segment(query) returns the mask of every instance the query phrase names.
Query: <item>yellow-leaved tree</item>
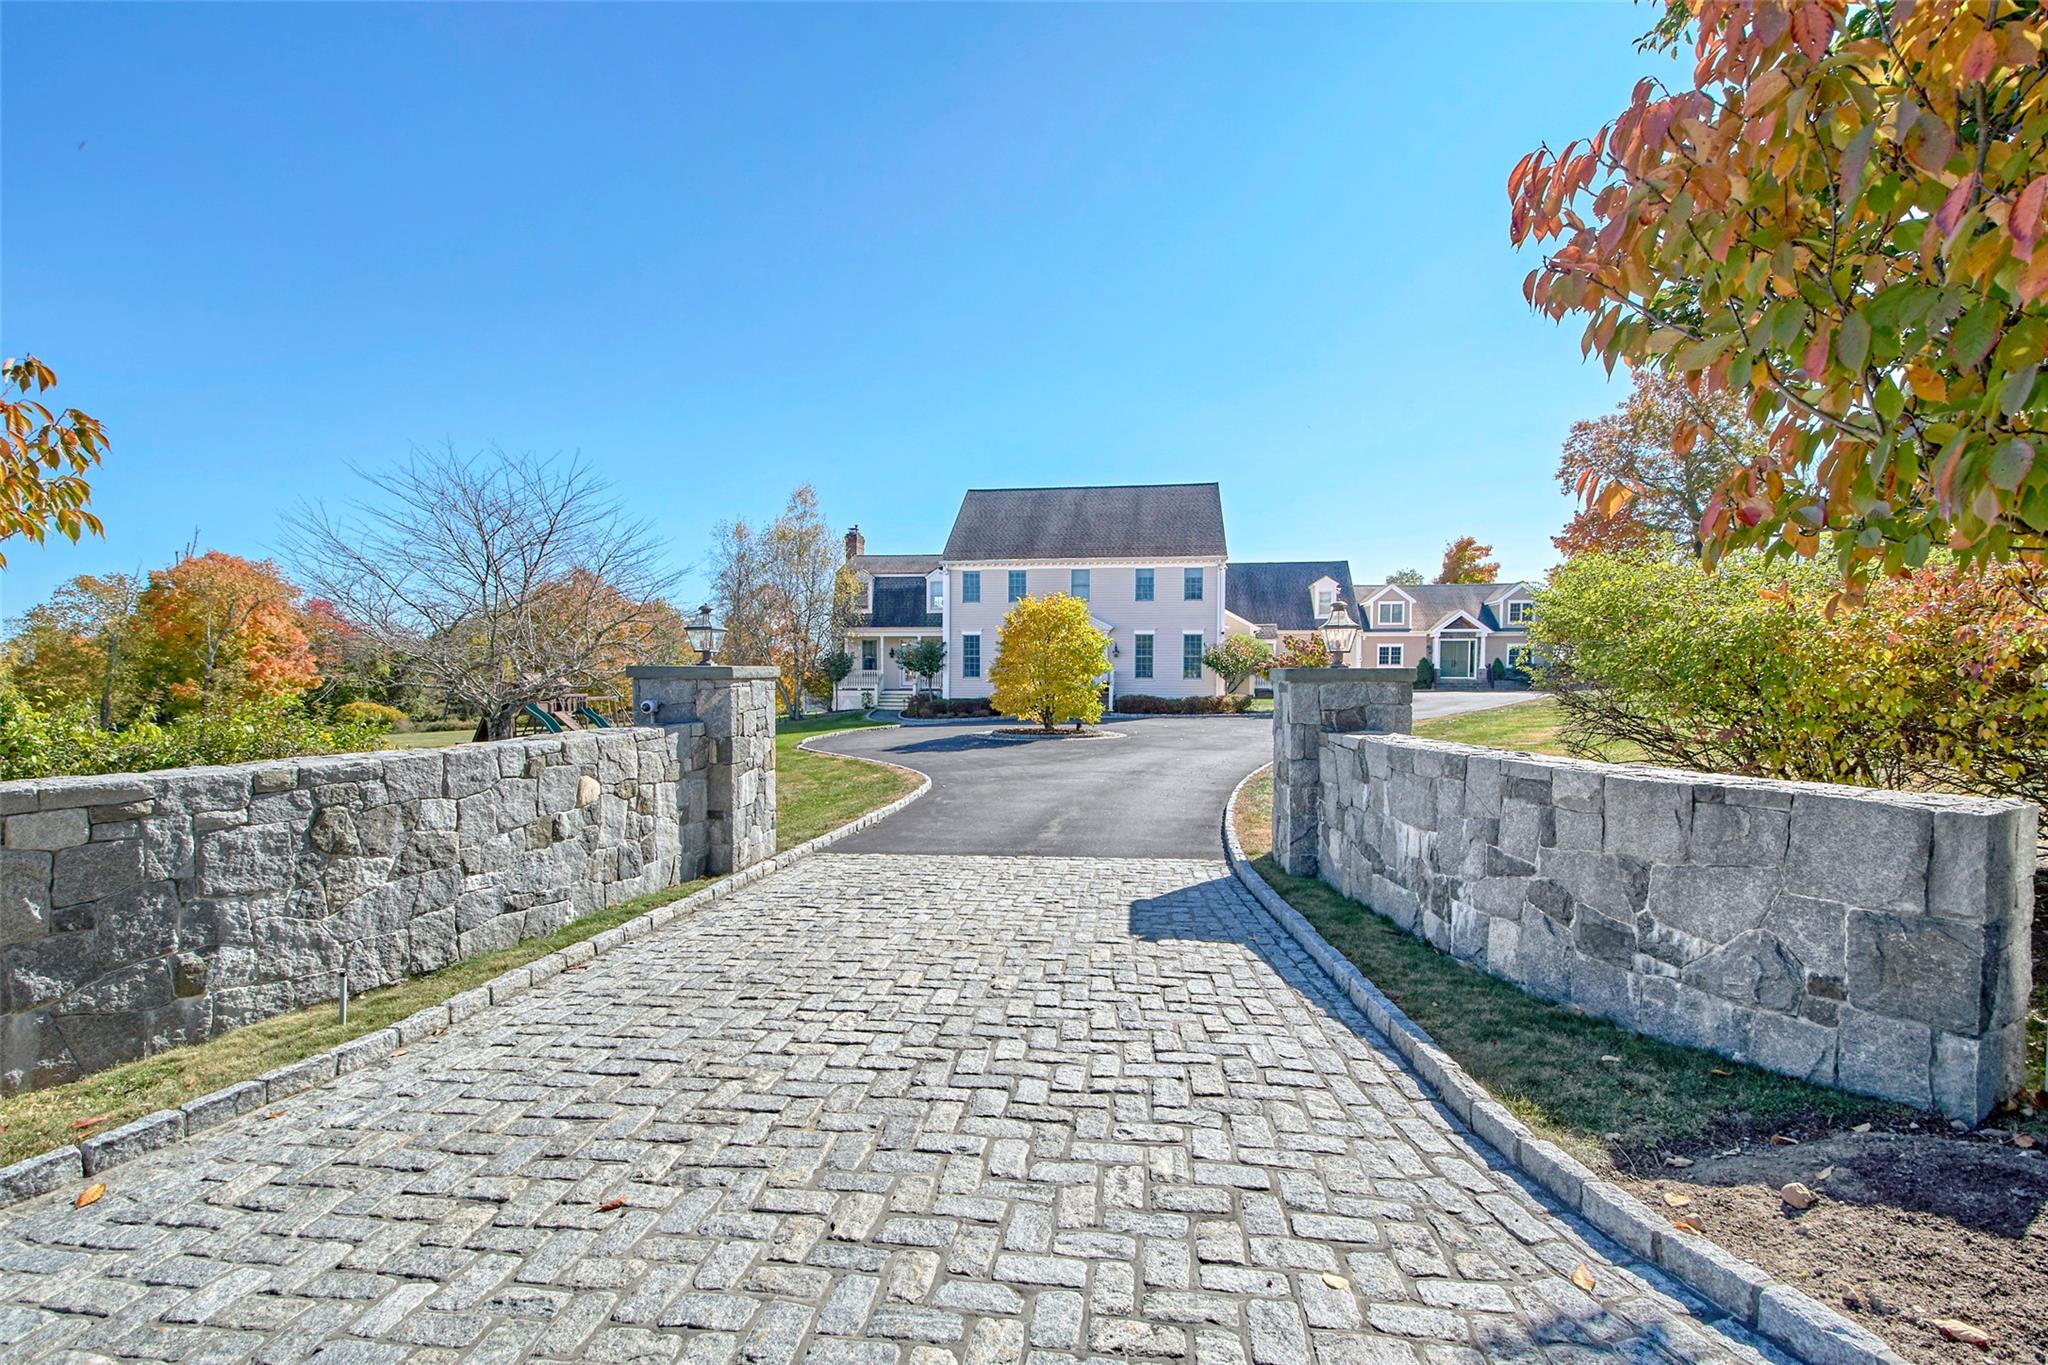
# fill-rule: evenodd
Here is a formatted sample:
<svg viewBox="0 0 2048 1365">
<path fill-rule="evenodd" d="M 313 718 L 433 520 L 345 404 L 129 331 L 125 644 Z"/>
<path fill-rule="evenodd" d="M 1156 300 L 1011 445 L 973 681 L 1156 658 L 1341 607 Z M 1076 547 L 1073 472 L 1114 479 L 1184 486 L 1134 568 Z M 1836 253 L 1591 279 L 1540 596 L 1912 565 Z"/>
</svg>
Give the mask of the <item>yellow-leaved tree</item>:
<svg viewBox="0 0 2048 1365">
<path fill-rule="evenodd" d="M 1092 624 L 1087 601 L 1063 594 L 1021 598 L 1007 614 L 1000 630 L 997 656 L 989 670 L 993 689 L 992 704 L 997 713 L 1032 721 L 1049 731 L 1062 721 L 1094 722 L 1103 714 L 1099 680 L 1108 670 L 1108 638 Z"/>
</svg>

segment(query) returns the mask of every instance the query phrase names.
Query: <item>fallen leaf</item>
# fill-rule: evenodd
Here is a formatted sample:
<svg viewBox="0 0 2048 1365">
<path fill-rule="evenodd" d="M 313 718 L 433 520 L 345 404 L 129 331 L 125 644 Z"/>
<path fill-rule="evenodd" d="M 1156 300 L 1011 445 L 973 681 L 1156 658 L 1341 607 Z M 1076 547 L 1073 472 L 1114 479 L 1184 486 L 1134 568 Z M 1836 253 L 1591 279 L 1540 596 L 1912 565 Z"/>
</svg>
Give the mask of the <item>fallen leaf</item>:
<svg viewBox="0 0 2048 1365">
<path fill-rule="evenodd" d="M 1694 1163 L 1690 1158 L 1673 1155 L 1665 1157 L 1664 1164 L 1668 1167 L 1678 1169 L 1691 1167 Z"/>
<path fill-rule="evenodd" d="M 1351 1282 L 1343 1276 L 1334 1273 L 1324 1272 L 1321 1277 L 1324 1283 L 1333 1289 L 1346 1290 L 1350 1289 Z"/>
<path fill-rule="evenodd" d="M 1796 1210 L 1803 1210 L 1809 1208 L 1816 1202 L 1817 1197 L 1804 1183 L 1792 1182 L 1783 1186 L 1780 1192 L 1781 1198 L 1786 1205 Z"/>
<path fill-rule="evenodd" d="M 564 973 L 584 970 L 590 965 L 587 963 L 576 963 L 563 967 Z"/>
<path fill-rule="evenodd" d="M 2031 1134 L 2023 1133 L 2015 1133 L 2013 1140 L 2015 1146 L 2022 1149 L 2030 1149 L 2037 1145 L 2037 1141 Z"/>
<path fill-rule="evenodd" d="M 80 1192 L 74 1202 L 74 1208 L 83 1208 L 99 1201 L 106 1194 L 106 1186 L 102 1183 L 94 1183 Z"/>
<path fill-rule="evenodd" d="M 108 1121 L 111 1115 L 107 1114 L 100 1114 L 90 1117 L 74 1121 L 71 1125 L 73 1130 L 81 1130 L 101 1124 Z"/>
<path fill-rule="evenodd" d="M 406 1055 L 408 1049 L 402 1048 L 397 1048 L 390 1055 L 394 1057 Z"/>
<path fill-rule="evenodd" d="M 280 1110 L 275 1110 L 263 1115 L 264 1120 L 272 1120 L 281 1116 L 284 1111 Z"/>
<path fill-rule="evenodd" d="M 1771 1136 L 1770 1141 L 1773 1145 L 1781 1145 L 1785 1146 L 1798 1145 L 1797 1140 L 1781 1134 L 1775 1134 Z"/>
<path fill-rule="evenodd" d="M 1682 1193 L 1667 1191 L 1663 1193 L 1664 1202 L 1673 1207 L 1684 1207 L 1690 1204 L 1690 1197 Z"/>
<path fill-rule="evenodd" d="M 1866 1122 L 1855 1125 L 1850 1131 L 1860 1134 L 1869 1133 L 1873 1127 L 1870 1123 Z"/>
<path fill-rule="evenodd" d="M 1831 1165 L 1822 1169 L 1819 1173 L 1816 1179 L 1824 1182 L 1830 1179 L 1834 1173 L 1835 1167 Z"/>
<path fill-rule="evenodd" d="M 1962 1320 L 1941 1318 L 1931 1320 L 1931 1324 L 1945 1337 L 1984 1350 L 1989 1350 L 1992 1344 L 1992 1338 L 1988 1332 Z"/>
<path fill-rule="evenodd" d="M 1689 1217 L 1679 1217 L 1671 1220 L 1671 1225 L 1676 1229 L 1697 1235 L 1703 1235 L 1703 1229 Z"/>
<path fill-rule="evenodd" d="M 1580 1262 L 1571 1273 L 1571 1282 L 1582 1291 L 1590 1293 L 1594 1290 L 1596 1283 L 1593 1272 L 1588 1264 Z"/>
<path fill-rule="evenodd" d="M 598 1206 L 599 1211 L 604 1212 L 612 1211 L 625 1206 L 627 1202 L 624 1198 L 615 1197 L 604 1201 Z"/>
<path fill-rule="evenodd" d="M 1711 1075 L 1719 1077 L 1730 1077 L 1734 1074 L 1731 1070 L 1719 1068 L 1713 1068 L 1710 1072 Z"/>
</svg>

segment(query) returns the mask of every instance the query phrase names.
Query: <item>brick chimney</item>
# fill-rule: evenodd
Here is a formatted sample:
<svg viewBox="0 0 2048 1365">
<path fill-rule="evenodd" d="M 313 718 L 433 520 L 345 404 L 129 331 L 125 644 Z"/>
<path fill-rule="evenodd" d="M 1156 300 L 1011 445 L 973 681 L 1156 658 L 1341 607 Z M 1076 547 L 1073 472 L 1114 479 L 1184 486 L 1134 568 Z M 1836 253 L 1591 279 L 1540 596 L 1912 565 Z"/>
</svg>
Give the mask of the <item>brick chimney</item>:
<svg viewBox="0 0 2048 1365">
<path fill-rule="evenodd" d="M 865 540 L 857 525 L 853 525 L 845 534 L 844 541 L 846 559 L 850 561 L 864 553 L 865 545 Z"/>
</svg>

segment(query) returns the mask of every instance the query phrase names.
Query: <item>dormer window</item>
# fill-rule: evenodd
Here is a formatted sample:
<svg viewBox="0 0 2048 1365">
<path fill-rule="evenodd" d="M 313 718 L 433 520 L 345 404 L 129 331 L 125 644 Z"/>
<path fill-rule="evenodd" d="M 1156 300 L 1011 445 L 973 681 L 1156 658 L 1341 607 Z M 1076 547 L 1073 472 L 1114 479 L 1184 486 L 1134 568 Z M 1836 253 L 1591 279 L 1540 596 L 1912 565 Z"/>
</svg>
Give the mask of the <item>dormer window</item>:
<svg viewBox="0 0 2048 1365">
<path fill-rule="evenodd" d="M 1314 589 L 1314 619 L 1320 622 L 1328 616 L 1334 604 L 1336 593 L 1335 586 L 1326 582 L 1319 582 Z"/>
<path fill-rule="evenodd" d="M 937 613 L 943 609 L 945 596 L 943 574 L 935 574 L 928 578 L 928 612 Z"/>
<path fill-rule="evenodd" d="M 1517 600 L 1507 603 L 1507 621 L 1510 626 L 1523 626 L 1533 620 L 1533 602 L 1525 600 Z"/>
<path fill-rule="evenodd" d="M 862 594 L 863 610 L 871 613 L 873 609 L 873 580 L 871 575 L 863 573 L 858 576 Z"/>
<path fill-rule="evenodd" d="M 1378 627 L 1404 627 L 1407 621 L 1405 600 L 1395 598 L 1382 600 L 1376 603 L 1374 621 Z"/>
</svg>

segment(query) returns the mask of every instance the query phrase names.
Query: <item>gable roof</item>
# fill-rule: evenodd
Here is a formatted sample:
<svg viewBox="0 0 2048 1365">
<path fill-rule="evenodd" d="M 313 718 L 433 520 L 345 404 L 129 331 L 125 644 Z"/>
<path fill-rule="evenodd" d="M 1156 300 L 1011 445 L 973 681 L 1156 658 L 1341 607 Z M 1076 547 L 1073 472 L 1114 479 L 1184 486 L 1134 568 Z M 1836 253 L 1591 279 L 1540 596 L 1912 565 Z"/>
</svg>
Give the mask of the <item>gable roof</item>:
<svg viewBox="0 0 2048 1365">
<path fill-rule="evenodd" d="M 1315 617 L 1311 589 L 1315 582 L 1326 577 L 1334 581 L 1339 596 L 1348 598 L 1352 587 L 1348 561 L 1256 562 L 1231 562 L 1225 573 L 1226 610 L 1255 626 L 1270 626 L 1290 631 L 1315 629 L 1322 623 Z M 1352 617 L 1357 618 L 1356 603 L 1352 602 Z"/>
<path fill-rule="evenodd" d="M 851 557 L 850 563 L 856 571 L 875 576 L 888 575 L 922 575 L 936 571 L 941 563 L 941 556 L 934 554 L 862 554 Z"/>
<path fill-rule="evenodd" d="M 967 490 L 942 556 L 948 561 L 1150 558 L 1215 558 L 1227 554 L 1218 483 Z"/>
<path fill-rule="evenodd" d="M 1496 609 L 1512 597 L 1526 595 L 1529 585 L 1525 582 L 1506 583 L 1405 585 L 1401 588 L 1415 603 L 1411 621 L 1404 627 L 1378 627 L 1361 613 L 1361 622 L 1367 629 L 1390 633 L 1429 632 L 1460 611 L 1484 625 L 1488 630 L 1525 629 L 1519 625 L 1508 628 L 1503 612 Z M 1384 584 L 1359 584 L 1355 586 L 1359 601 L 1365 601 L 1388 586 Z"/>
</svg>

